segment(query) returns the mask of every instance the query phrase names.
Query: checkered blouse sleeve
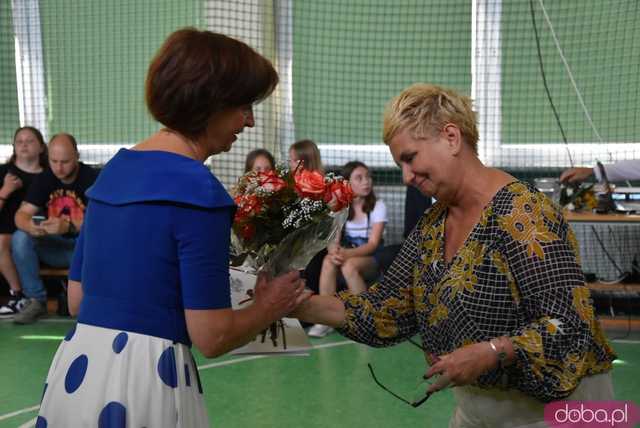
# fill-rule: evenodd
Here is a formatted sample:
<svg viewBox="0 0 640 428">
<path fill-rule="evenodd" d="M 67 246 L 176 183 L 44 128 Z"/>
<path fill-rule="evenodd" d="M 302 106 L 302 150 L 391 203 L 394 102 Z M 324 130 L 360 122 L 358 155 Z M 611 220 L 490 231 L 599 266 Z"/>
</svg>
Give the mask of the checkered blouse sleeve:
<svg viewBox="0 0 640 428">
<path fill-rule="evenodd" d="M 514 193 L 511 206 L 498 213 L 498 222 L 504 234 L 505 243 L 502 254 L 505 263 L 502 267 L 514 283 L 515 298 L 523 318 L 530 321 L 510 335 L 516 355 L 516 363 L 507 369 L 509 380 L 512 386 L 544 402 L 563 398 L 571 394 L 584 376 L 609 370 L 614 356 L 598 324 L 578 259 L 577 243 L 572 231 L 559 210 L 548 198 L 522 185 L 519 192 Z"/>
<path fill-rule="evenodd" d="M 416 227 L 404 242 L 398 254 L 380 282 L 373 285 L 365 292 L 355 296 L 345 291 L 338 294 L 344 303 L 346 314 L 346 321 L 343 327 L 338 330 L 341 334 L 354 340 L 375 347 L 391 346 L 413 336 L 419 332 L 414 309 L 413 286 L 418 274 L 417 265 L 419 258 L 419 245 L 421 241 L 420 227 Z"/>
</svg>

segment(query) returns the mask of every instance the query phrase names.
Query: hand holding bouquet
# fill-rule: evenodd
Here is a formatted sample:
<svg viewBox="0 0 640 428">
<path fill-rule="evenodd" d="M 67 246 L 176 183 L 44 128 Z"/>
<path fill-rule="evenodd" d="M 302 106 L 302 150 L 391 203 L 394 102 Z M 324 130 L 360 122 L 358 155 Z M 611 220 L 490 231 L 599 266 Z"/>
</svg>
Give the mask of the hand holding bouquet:
<svg viewBox="0 0 640 428">
<path fill-rule="evenodd" d="M 238 206 L 233 225 L 232 246 L 233 264 L 237 265 L 243 263 L 256 271 L 267 270 L 274 276 L 290 270 L 303 269 L 314 255 L 332 241 L 346 220 L 347 208 L 354 196 L 348 183 L 342 177 L 331 174 L 324 175 L 318 172 L 305 170 L 293 172 L 286 168 L 278 167 L 274 170 L 266 172 L 249 172 L 242 176 L 233 193 L 235 202 Z"/>
</svg>

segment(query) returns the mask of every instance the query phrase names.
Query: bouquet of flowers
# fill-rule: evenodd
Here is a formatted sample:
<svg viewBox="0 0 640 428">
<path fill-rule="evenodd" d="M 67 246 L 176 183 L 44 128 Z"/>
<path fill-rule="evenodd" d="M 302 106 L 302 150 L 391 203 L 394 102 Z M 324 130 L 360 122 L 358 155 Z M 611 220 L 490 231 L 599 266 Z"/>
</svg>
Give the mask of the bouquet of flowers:
<svg viewBox="0 0 640 428">
<path fill-rule="evenodd" d="M 279 166 L 274 171 L 262 172 L 250 172 L 241 177 L 232 194 L 238 207 L 232 228 L 231 243 L 232 266 L 240 266 L 247 273 L 256 273 L 264 269 L 275 276 L 290 270 L 304 269 L 314 255 L 324 248 L 332 241 L 346 220 L 348 212 L 347 208 L 353 198 L 353 193 L 348 183 L 339 176 L 304 170 L 297 172 Z M 287 327 L 294 338 L 301 333 L 303 342 L 293 340 L 293 350 L 304 349 L 308 342 L 298 321 L 285 318 L 274 323 L 250 344 L 244 347 L 245 351 L 253 353 L 287 352 L 292 343 L 287 344 Z M 243 274 L 232 270 L 232 298 L 240 291 L 246 294 L 237 303 L 239 307 L 253 299 L 253 289 L 246 289 L 248 279 L 241 280 Z M 297 326 L 289 326 L 291 321 L 295 322 Z M 267 336 L 270 340 L 265 344 Z"/>
<path fill-rule="evenodd" d="M 312 257 L 334 239 L 347 218 L 347 208 L 353 198 L 353 193 L 348 183 L 341 177 L 330 173 L 325 175 L 314 171 L 292 171 L 287 168 L 278 166 L 275 170 L 266 172 L 249 172 L 242 176 L 233 192 L 234 199 L 238 207 L 234 220 L 231 247 L 232 265 L 244 264 L 256 271 L 267 270 L 275 276 L 290 270 L 304 269 Z"/>
<path fill-rule="evenodd" d="M 571 211 L 578 211 L 582 210 L 589 211 L 593 210 L 598 204 L 596 193 L 595 193 L 593 184 L 587 185 L 572 184 L 566 185 L 563 184 L 560 191 L 560 206 Z"/>
</svg>

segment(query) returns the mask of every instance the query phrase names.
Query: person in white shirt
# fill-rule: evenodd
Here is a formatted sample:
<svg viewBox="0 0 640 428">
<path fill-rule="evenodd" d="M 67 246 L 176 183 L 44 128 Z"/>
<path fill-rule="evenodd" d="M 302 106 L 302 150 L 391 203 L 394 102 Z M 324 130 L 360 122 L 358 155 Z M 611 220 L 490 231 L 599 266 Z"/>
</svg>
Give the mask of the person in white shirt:
<svg viewBox="0 0 640 428">
<path fill-rule="evenodd" d="M 386 207 L 383 201 L 376 198 L 373 188 L 373 183 L 368 166 L 361 161 L 351 161 L 344 166 L 342 175 L 348 180 L 354 193 L 354 198 L 349 210 L 348 219 L 344 226 L 342 235 L 332 244 L 328 248 L 328 254 L 324 257 L 319 282 L 319 295 L 333 296 L 336 292 L 340 274 L 343 278 L 347 289 L 353 294 L 358 294 L 366 290 L 366 279 L 374 279 L 379 275 L 380 264 L 376 257 L 376 253 L 382 249 L 384 228 L 388 220 Z M 328 326 L 316 323 L 307 333 L 313 337 L 322 337 L 329 333 L 332 329 Z"/>
<path fill-rule="evenodd" d="M 624 160 L 611 164 L 604 164 L 603 167 L 608 181 L 611 182 L 631 180 L 640 180 L 640 159 L 635 159 L 631 160 Z M 597 181 L 605 181 L 598 166 L 594 166 L 593 168 L 583 167 L 570 168 L 564 171 L 559 178 L 561 182 L 575 183 L 584 181 L 594 175 Z"/>
</svg>

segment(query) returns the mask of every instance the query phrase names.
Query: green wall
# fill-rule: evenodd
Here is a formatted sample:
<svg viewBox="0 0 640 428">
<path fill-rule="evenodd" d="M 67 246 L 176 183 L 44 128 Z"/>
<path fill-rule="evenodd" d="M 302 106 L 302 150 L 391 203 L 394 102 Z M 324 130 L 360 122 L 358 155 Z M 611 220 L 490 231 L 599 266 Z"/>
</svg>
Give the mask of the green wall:
<svg viewBox="0 0 640 428">
<path fill-rule="evenodd" d="M 50 2 L 41 2 L 41 15 L 47 80 L 49 124 L 51 134 L 61 131 L 72 132 L 81 143 L 136 142 L 157 127 L 148 114 L 144 102 L 144 82 L 149 62 L 167 35 L 176 29 L 187 25 L 199 26 L 202 2 L 195 0 L 137 0 L 133 1 L 58 0 Z"/>
<path fill-rule="evenodd" d="M 293 0 L 293 103 L 296 138 L 312 138 L 323 144 L 373 144 L 381 141 L 381 116 L 386 102 L 413 82 L 430 82 L 450 86 L 470 95 L 471 81 L 471 2 L 467 0 L 333 0 L 309 1 Z M 50 134 L 64 130 L 74 133 L 81 143 L 132 143 L 149 134 L 156 127 L 144 107 L 144 80 L 148 63 L 168 33 L 185 25 L 203 26 L 201 0 L 140 0 L 134 1 L 58 0 L 40 2 L 45 62 Z M 637 141 L 640 130 L 639 96 L 640 56 L 639 6 L 637 0 L 569 0 L 545 3 L 560 42 L 594 122 L 605 141 L 622 142 Z M 502 141 L 512 143 L 561 142 L 560 133 L 542 85 L 528 1 L 505 0 L 502 5 L 501 69 L 502 95 Z M 534 4 L 543 58 L 551 91 L 570 142 L 596 141 L 563 66 L 538 3 Z M 10 0 L 0 0 L 0 142 L 7 145 L 18 122 Z"/>
<path fill-rule="evenodd" d="M 421 0 L 362 0 L 344 1 L 294 1 L 293 26 L 293 77 L 294 87 L 293 102 L 296 138 L 311 138 L 322 144 L 373 144 L 381 141 L 381 119 L 385 104 L 407 86 L 416 82 L 431 82 L 450 86 L 469 94 L 471 83 L 470 61 L 471 45 L 470 31 L 471 2 L 464 0 L 425 1 Z"/>
<path fill-rule="evenodd" d="M 639 142 L 640 128 L 638 101 L 640 94 L 640 58 L 639 3 L 635 0 L 604 1 L 600 0 L 573 0 L 569 1 L 544 3 L 559 44 L 596 128 L 605 142 Z M 502 138 L 505 143 L 521 143 L 562 142 L 562 138 L 543 86 L 530 10 L 529 1 L 504 1 L 502 8 Z M 598 142 L 597 138 L 584 113 L 539 4 L 535 0 L 534 9 L 546 78 L 557 110 L 569 142 Z"/>
<path fill-rule="evenodd" d="M 19 125 L 19 114 L 16 85 L 14 43 L 11 7 L 11 0 L 0 0 L 0 76 L 2 76 L 0 80 L 0 144 L 12 144 L 13 133 Z M 4 159 L 0 159 L 0 162 L 4 162 Z"/>
</svg>

